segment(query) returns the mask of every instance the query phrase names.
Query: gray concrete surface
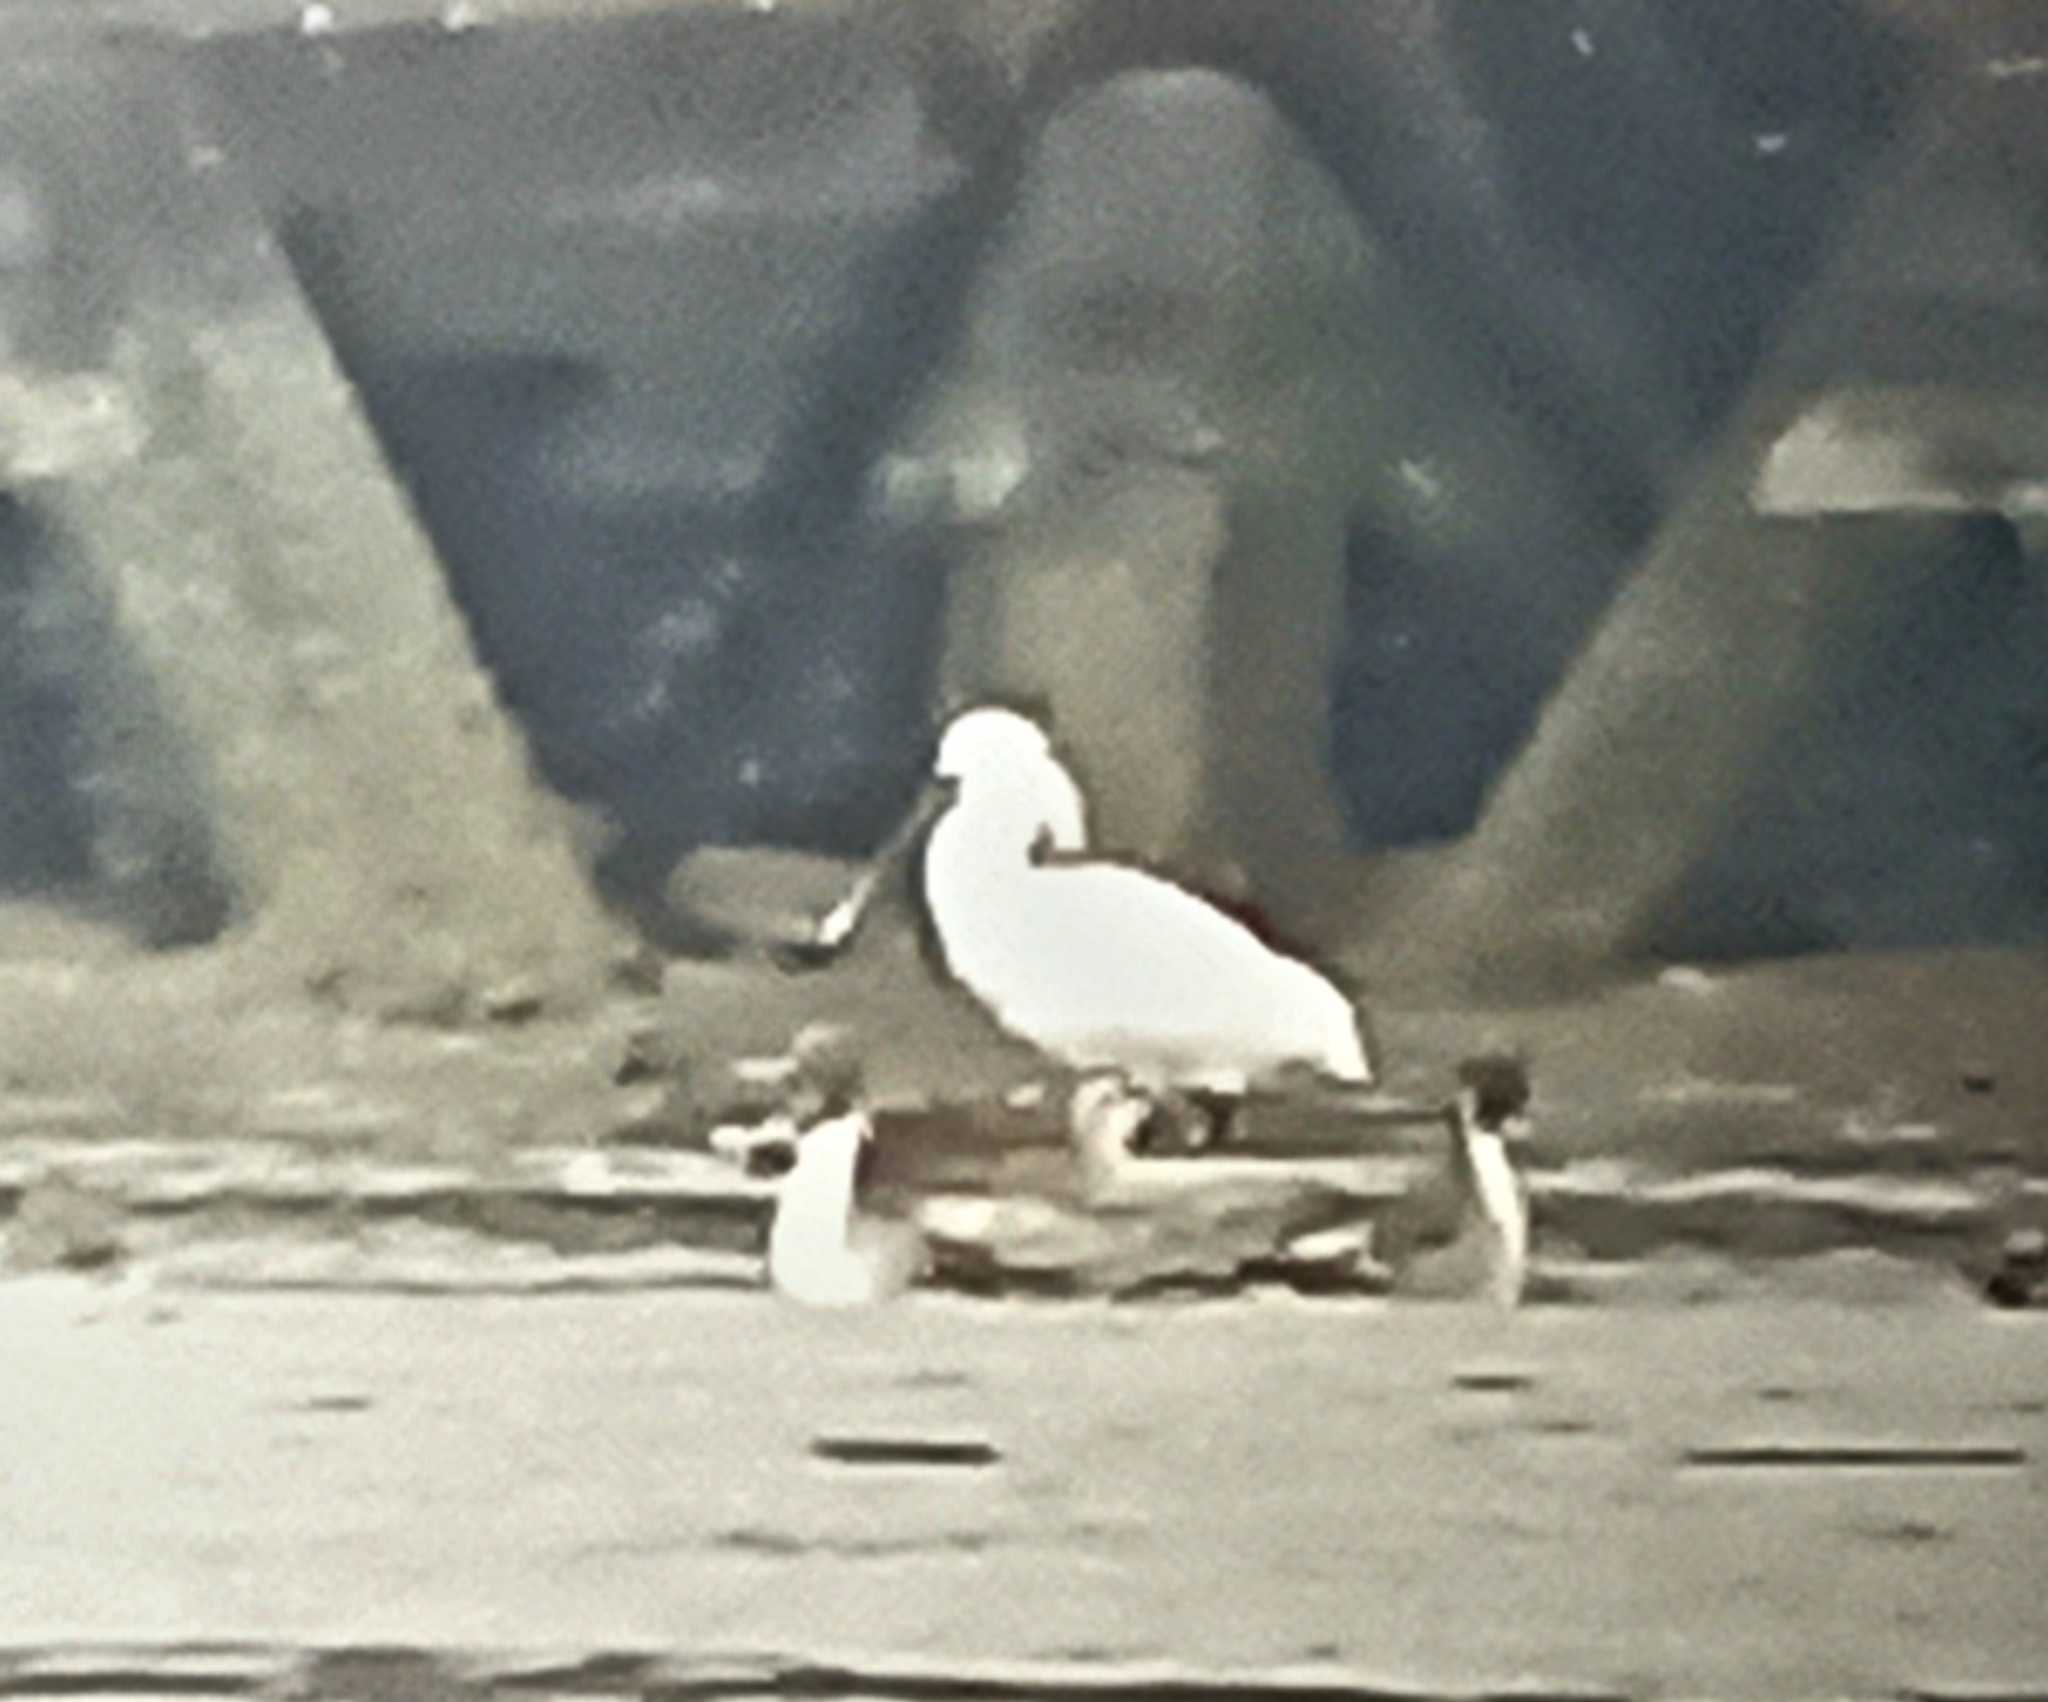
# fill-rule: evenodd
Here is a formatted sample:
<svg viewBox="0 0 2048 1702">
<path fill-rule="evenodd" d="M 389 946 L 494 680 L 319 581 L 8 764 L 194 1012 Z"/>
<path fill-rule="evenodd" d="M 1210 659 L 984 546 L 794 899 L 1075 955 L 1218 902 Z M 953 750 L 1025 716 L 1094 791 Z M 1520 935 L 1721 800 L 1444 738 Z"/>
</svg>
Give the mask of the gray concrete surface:
<svg viewBox="0 0 2048 1702">
<path fill-rule="evenodd" d="M 1639 1694 L 1841 1695 L 2044 1683 L 2048 1621 L 2039 1611 L 2048 1403 L 2043 1323 L 1936 1303 L 1879 1309 L 1786 1303 L 1493 1316 L 1438 1308 L 1267 1301 L 1198 1307 L 996 1306 L 938 1300 L 853 1316 L 803 1313 L 757 1295 L 526 1299 L 216 1296 L 39 1278 L 0 1286 L 0 1644 L 223 1638 L 294 1644 L 673 1649 L 940 1661 L 1170 1659 L 1212 1669 L 1303 1662 L 1438 1686 L 1586 1685 Z M 1681 1460 L 1696 1445 L 1811 1440 L 2015 1445 L 2030 1458 L 2005 1469 L 1694 1469 Z M 1001 1452 L 993 1467 L 919 1470 L 827 1465 L 808 1451 L 819 1435 L 978 1437 Z M 1521 1387 L 1459 1386 L 1488 1368 L 1525 1374 Z"/>
</svg>

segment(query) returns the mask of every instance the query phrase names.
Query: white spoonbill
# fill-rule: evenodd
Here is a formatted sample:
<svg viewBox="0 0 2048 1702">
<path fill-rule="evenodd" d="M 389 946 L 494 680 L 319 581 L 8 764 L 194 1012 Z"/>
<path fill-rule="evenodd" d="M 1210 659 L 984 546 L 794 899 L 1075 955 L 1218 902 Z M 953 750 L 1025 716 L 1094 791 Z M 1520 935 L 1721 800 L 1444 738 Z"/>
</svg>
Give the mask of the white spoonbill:
<svg viewBox="0 0 2048 1702">
<path fill-rule="evenodd" d="M 1342 991 L 1310 965 L 1271 948 L 1241 922 L 1174 882 L 1137 866 L 1087 855 L 1083 796 L 1037 723 L 1009 709 L 982 706 L 954 718 L 939 743 L 934 778 L 952 796 L 932 831 L 923 859 L 924 900 L 948 970 L 1006 1029 L 1080 1071 L 1114 1069 L 1151 1093 L 1179 1089 L 1230 1097 L 1300 1070 L 1359 1089 L 1375 1080 L 1357 1013 Z"/>
</svg>

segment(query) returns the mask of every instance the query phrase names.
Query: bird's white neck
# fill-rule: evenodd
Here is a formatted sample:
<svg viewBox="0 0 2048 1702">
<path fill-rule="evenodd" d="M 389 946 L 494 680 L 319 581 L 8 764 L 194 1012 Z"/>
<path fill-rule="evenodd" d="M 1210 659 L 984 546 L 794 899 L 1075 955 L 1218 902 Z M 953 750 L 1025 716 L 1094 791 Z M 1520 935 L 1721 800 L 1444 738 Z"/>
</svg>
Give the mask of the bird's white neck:
<svg viewBox="0 0 2048 1702">
<path fill-rule="evenodd" d="M 1057 760 L 1047 757 L 1015 768 L 972 775 L 961 783 L 957 797 L 940 822 L 956 843 L 969 844 L 990 861 L 1012 865 L 1027 862 L 1041 849 L 1072 853 L 1087 847 L 1087 806 L 1078 786 Z"/>
<path fill-rule="evenodd" d="M 1459 1150 L 1472 1194 L 1473 1207 L 1496 1238 L 1500 1284 L 1518 1297 L 1529 1251 L 1529 1223 L 1527 1198 L 1504 1137 L 1499 1132 L 1479 1128 L 1473 1119 L 1474 1107 L 1461 1098 L 1459 1109 Z"/>
<path fill-rule="evenodd" d="M 925 1264 L 924 1242 L 912 1224 L 879 1219 L 858 1209 L 859 1158 L 871 1131 L 866 1118 L 856 1111 L 817 1126 L 800 1139 L 798 1164 L 782 1186 L 769 1239 L 768 1274 L 775 1289 L 802 1304 L 822 1306 L 866 1305 L 891 1298 L 915 1281 Z"/>
<path fill-rule="evenodd" d="M 982 885 L 1021 873 L 1032 865 L 1036 843 L 1045 835 L 1044 819 L 1030 808 L 1027 800 L 1001 798 L 985 800 L 962 799 L 945 813 L 932 831 L 925 857 L 926 884 Z"/>
<path fill-rule="evenodd" d="M 1520 1184 L 1502 1136 L 1496 1132 L 1473 1130 L 1466 1135 L 1466 1153 L 1477 1201 L 1483 1214 L 1490 1220 L 1501 1224 L 1521 1217 Z"/>
<path fill-rule="evenodd" d="M 848 1117 L 810 1131 L 799 1139 L 796 1163 L 779 1190 L 771 1242 L 771 1256 L 798 1257 L 810 1253 L 837 1253 L 847 1247 L 855 1207 L 858 1160 L 864 1133 L 856 1119 Z"/>
<path fill-rule="evenodd" d="M 932 829 L 923 860 L 923 889 L 926 903 L 950 958 L 965 934 L 1011 911 L 1009 896 L 1017 882 L 1031 878 L 1044 851 L 1075 853 L 1087 849 L 1085 804 L 1078 789 L 1060 765 L 1048 761 L 1026 772 L 974 777 Z"/>
</svg>

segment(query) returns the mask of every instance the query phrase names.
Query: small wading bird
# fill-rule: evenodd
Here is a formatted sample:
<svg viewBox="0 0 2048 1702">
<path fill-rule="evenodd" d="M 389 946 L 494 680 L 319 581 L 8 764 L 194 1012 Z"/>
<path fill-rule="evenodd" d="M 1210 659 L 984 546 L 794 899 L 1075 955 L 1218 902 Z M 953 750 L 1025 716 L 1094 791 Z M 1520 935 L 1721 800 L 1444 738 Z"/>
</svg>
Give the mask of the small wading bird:
<svg viewBox="0 0 2048 1702">
<path fill-rule="evenodd" d="M 1512 1150 L 1528 1135 L 1531 1091 L 1527 1068 L 1518 1058 L 1493 1056 L 1470 1060 L 1458 1068 L 1459 1089 L 1445 1116 L 1452 1142 L 1443 1169 L 1394 1206 L 1373 1227 L 1370 1255 L 1388 1271 L 1393 1292 L 1420 1297 L 1485 1297 L 1509 1308 L 1518 1304 L 1526 1287 L 1530 1240 L 1529 1195 Z"/>
<path fill-rule="evenodd" d="M 782 1072 L 790 1107 L 757 1128 L 714 1131 L 712 1147 L 749 1172 L 766 1168 L 774 1152 L 788 1153 L 789 1165 L 776 1190 L 765 1268 L 772 1288 L 795 1301 L 816 1306 L 858 1306 L 890 1300 L 927 1273 L 930 1250 L 914 1224 L 864 1208 L 861 1182 L 875 1143 L 872 1120 L 860 1103 L 862 1081 L 850 1034 L 832 1025 L 812 1024 L 798 1035 Z"/>
<path fill-rule="evenodd" d="M 874 1137 L 871 1122 L 863 1110 L 849 1109 L 810 1126 L 797 1136 L 795 1162 L 778 1189 L 767 1254 L 768 1280 L 779 1293 L 806 1305 L 836 1307 L 867 1305 L 892 1299 L 915 1283 L 928 1269 L 929 1252 L 919 1231 L 909 1222 L 863 1211 L 859 1197 L 861 1165 Z"/>
<path fill-rule="evenodd" d="M 1086 800 L 1039 725 L 1004 707 L 979 707 L 955 717 L 941 737 L 928 796 L 817 931 L 817 949 L 835 952 L 852 938 L 889 862 L 905 854 L 935 815 L 922 860 L 923 901 L 947 971 L 1008 1031 L 1078 1071 L 1114 1070 L 1155 1098 L 1185 1095 L 1215 1115 L 1262 1088 L 1305 1077 L 1354 1092 L 1370 1089 L 1376 1078 L 1358 1012 L 1340 988 L 1312 966 L 1269 945 L 1241 920 L 1171 880 L 1131 864 L 1088 854 Z"/>
<path fill-rule="evenodd" d="M 1526 1067 L 1517 1058 L 1483 1057 L 1459 1066 L 1457 1095 L 1437 1116 L 1449 1140 L 1440 1162 L 1404 1195 L 1385 1204 L 1366 1225 L 1318 1232 L 1288 1245 L 1287 1254 L 1298 1265 L 1343 1265 L 1397 1295 L 1444 1299 L 1486 1299 L 1508 1308 L 1519 1304 L 1526 1282 L 1530 1239 L 1528 1197 L 1511 1150 L 1526 1132 L 1530 1089 Z M 1116 1075 L 1097 1075 L 1080 1084 L 1071 1100 L 1070 1127 L 1084 1197 L 1096 1205 L 1155 1207 L 1184 1200 L 1194 1210 L 1206 1205 L 1227 1222 L 1244 1219 L 1248 1211 L 1274 1217 L 1273 1187 L 1254 1185 L 1259 1161 L 1242 1161 L 1220 1175 L 1212 1162 L 1144 1159 L 1135 1156 L 1151 1109 L 1147 1098 Z"/>
</svg>

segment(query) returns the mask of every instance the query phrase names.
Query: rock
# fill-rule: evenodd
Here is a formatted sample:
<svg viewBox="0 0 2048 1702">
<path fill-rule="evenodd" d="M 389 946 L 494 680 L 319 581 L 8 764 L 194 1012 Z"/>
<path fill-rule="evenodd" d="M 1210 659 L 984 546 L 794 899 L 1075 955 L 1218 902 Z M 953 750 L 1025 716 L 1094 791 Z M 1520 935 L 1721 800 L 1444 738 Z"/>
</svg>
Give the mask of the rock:
<svg viewBox="0 0 2048 1702">
<path fill-rule="evenodd" d="M 856 1031 L 844 1024 L 820 1021 L 801 1027 L 784 1053 L 738 1057 L 728 1061 L 723 1070 L 723 1092 L 699 1105 L 698 1127 L 711 1127 L 714 1147 L 723 1138 L 729 1145 L 740 1138 L 734 1131 L 763 1131 L 786 1124 L 791 1141 L 796 1130 L 857 1103 L 863 1095 L 863 1061 Z M 678 1089 L 671 1095 L 678 1111 L 691 1097 Z"/>
<path fill-rule="evenodd" d="M 518 976 L 486 989 L 480 996 L 479 1002 L 483 1015 L 492 1022 L 508 1026 L 523 1025 L 539 1017 L 545 1008 L 545 994 L 540 985 L 529 976 Z"/>
<path fill-rule="evenodd" d="M 637 1084 L 628 1092 L 610 1127 L 599 1136 L 599 1144 L 606 1147 L 694 1147 L 700 1140 L 700 1124 L 685 1090 L 675 1083 L 656 1081 Z"/>
<path fill-rule="evenodd" d="M 790 1051 L 802 1093 L 826 1104 L 850 1103 L 862 1092 L 863 1070 L 858 1033 L 848 1025 L 821 1021 L 808 1024 L 795 1035 Z"/>
<path fill-rule="evenodd" d="M 251 1106 L 242 1127 L 257 1138 L 285 1139 L 311 1147 L 367 1146 L 396 1132 L 405 1120 L 406 1108 L 397 1102 L 366 1096 L 337 1081 L 316 1080 L 269 1092 Z"/>
<path fill-rule="evenodd" d="M 616 1086 L 629 1086 L 645 1081 L 682 1077 L 684 1071 L 685 1053 L 681 1039 L 671 1025 L 653 1025 L 635 1030 L 626 1039 L 611 1078 Z"/>
<path fill-rule="evenodd" d="M 125 1252 L 122 1215 L 117 1203 L 100 1193 L 60 1175 L 50 1175 L 28 1187 L 7 1227 L 4 1245 L 5 1265 L 16 1271 L 48 1270 L 93 1271 L 106 1269 L 120 1262 Z"/>
<path fill-rule="evenodd" d="M 735 1164 L 748 1176 L 769 1177 L 786 1173 L 793 1166 L 800 1127 L 793 1118 L 778 1114 L 756 1124 L 722 1124 L 712 1130 L 709 1137 L 710 1150 Z"/>
<path fill-rule="evenodd" d="M 630 945 L 614 957 L 611 966 L 611 980 L 617 990 L 630 995 L 648 997 L 658 996 L 662 991 L 666 963 L 662 953 L 647 942 L 639 942 Z"/>
<path fill-rule="evenodd" d="M 1306 1288 L 1351 1289 L 1367 1287 L 1379 1292 L 1391 1287 L 1394 1273 L 1373 1256 L 1373 1223 L 1369 1220 L 1300 1235 L 1285 1243 L 1280 1251 L 1277 1274 L 1295 1286 Z"/>
<path fill-rule="evenodd" d="M 690 930 L 729 945 L 802 947 L 813 941 L 819 919 L 846 894 L 858 876 L 858 866 L 844 859 L 778 848 L 706 846 L 692 852 L 677 864 L 666 883 L 664 896 L 672 914 Z"/>
<path fill-rule="evenodd" d="M 2032 1226 L 2013 1230 L 2005 1239 L 1999 1264 L 1985 1284 L 1985 1295 L 1992 1303 L 2007 1308 L 2018 1309 L 2048 1304 L 2048 1231 Z"/>
</svg>

